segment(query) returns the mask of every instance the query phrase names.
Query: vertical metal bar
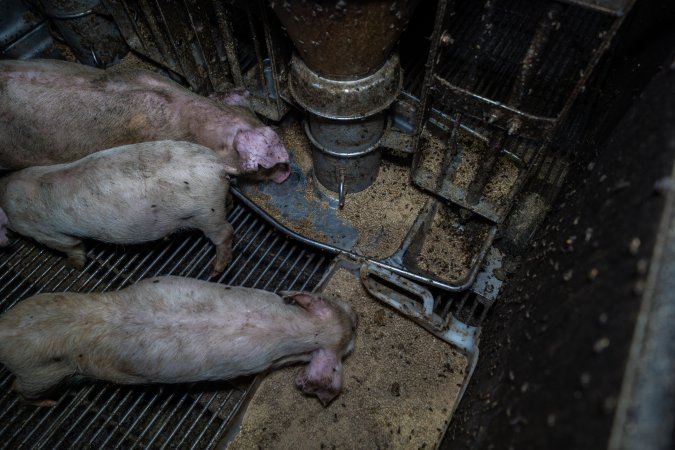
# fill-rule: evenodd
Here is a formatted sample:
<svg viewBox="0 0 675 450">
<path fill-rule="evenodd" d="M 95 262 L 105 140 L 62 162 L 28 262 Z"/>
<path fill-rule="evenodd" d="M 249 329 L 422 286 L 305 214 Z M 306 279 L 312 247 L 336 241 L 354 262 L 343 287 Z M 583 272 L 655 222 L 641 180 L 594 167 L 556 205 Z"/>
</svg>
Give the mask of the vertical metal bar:
<svg viewBox="0 0 675 450">
<path fill-rule="evenodd" d="M 624 15 L 614 20 L 614 21 L 601 44 L 592 52 L 590 61 L 584 69 L 582 74 L 571 93 L 570 93 L 564 106 L 557 118 L 556 124 L 549 134 L 549 138 L 555 135 L 561 125 L 565 120 L 573 104 L 586 85 L 590 77 L 598 63 L 601 57 L 609 47 L 621 25 L 622 25 L 626 15 Z M 632 0 L 625 6 L 625 11 L 631 11 L 636 0 Z"/>
<path fill-rule="evenodd" d="M 285 270 L 285 273 L 283 277 L 276 285 L 274 292 L 276 292 L 284 290 L 288 290 L 284 284 L 290 275 L 297 265 L 305 255 L 306 251 L 302 248 L 300 252 L 293 263 L 289 268 Z"/>
<path fill-rule="evenodd" d="M 533 36 L 526 52 L 520 64 L 521 68 L 515 81 L 513 86 L 507 103 L 515 108 L 520 108 L 525 93 L 535 72 L 535 67 L 539 61 L 540 55 L 543 49 L 548 42 L 551 33 L 554 29 L 554 25 L 562 8 L 560 4 L 553 2 L 543 15 L 536 28 Z"/>
<path fill-rule="evenodd" d="M 210 90 L 216 90 L 220 83 L 217 80 L 214 74 L 214 70 L 210 67 L 208 59 L 209 59 L 209 54 L 204 50 L 209 43 L 205 41 L 202 44 L 202 33 L 198 31 L 194 21 L 192 9 L 186 0 L 182 0 L 183 7 L 184 7 L 188 17 L 190 26 L 199 50 L 202 56 L 207 75 L 210 85 Z M 199 11 L 200 5 L 195 3 L 195 6 Z M 206 28 L 206 25 L 202 26 Z"/>
<path fill-rule="evenodd" d="M 467 190 L 466 198 L 467 204 L 474 205 L 478 203 L 494 169 L 502 150 L 506 132 L 498 128 L 491 137 L 487 151 L 487 154 L 484 155 L 478 171 Z"/>
<path fill-rule="evenodd" d="M 449 145 L 448 147 L 449 151 L 445 151 L 443 155 L 443 159 L 440 173 L 436 182 L 436 192 L 441 192 L 449 173 L 449 171 L 455 158 L 458 153 L 458 142 L 459 126 L 461 118 L 461 113 L 455 113 L 453 120 L 453 125 L 449 139 Z"/>
<path fill-rule="evenodd" d="M 267 84 L 264 75 L 264 64 L 260 44 L 251 10 L 247 7 L 247 14 L 248 22 L 254 46 L 254 49 L 257 61 L 257 68 L 260 78 L 261 86 L 263 90 L 263 94 L 265 104 L 269 106 L 269 93 L 267 89 Z"/>
<path fill-rule="evenodd" d="M 280 94 L 278 65 L 277 67 L 278 61 L 275 48 L 275 41 L 273 38 L 271 28 L 269 24 L 269 12 L 264 1 L 258 0 L 258 7 L 260 11 L 262 19 L 267 50 L 268 57 L 270 62 L 272 73 L 273 84 L 276 94 L 274 98 L 276 110 L 276 116 L 280 117 L 283 111 Z M 268 92 L 267 98 L 269 98 L 271 93 Z M 266 80 L 264 82 L 265 86 L 267 85 Z"/>
<path fill-rule="evenodd" d="M 139 0 L 139 4 L 142 12 L 148 24 L 151 33 L 154 39 L 154 43 L 158 46 L 160 53 L 167 62 L 173 62 L 176 64 L 172 64 L 172 69 L 176 69 L 175 65 L 179 66 L 181 71 L 185 70 L 180 59 L 177 54 L 172 56 L 171 50 L 167 47 L 162 33 L 149 4 L 148 0 Z M 142 34 L 138 36 L 142 39 Z"/>
<path fill-rule="evenodd" d="M 142 35 L 138 27 L 138 22 L 136 14 L 132 14 L 129 8 L 126 0 L 120 0 L 119 2 L 122 6 L 124 10 L 125 15 L 130 18 L 129 23 L 133 26 L 134 32 L 138 39 L 138 41 L 146 52 L 150 53 L 150 49 L 146 45 L 145 39 L 142 38 Z M 160 57 L 163 55 L 156 55 Z"/>
<path fill-rule="evenodd" d="M 231 73 L 235 86 L 240 87 L 244 87 L 244 82 L 237 54 L 236 42 L 233 36 L 232 29 L 230 22 L 226 14 L 222 1 L 216 0 L 212 0 L 212 4 L 214 8 L 221 35 L 224 39 L 224 46 L 228 61 Z"/>
<path fill-rule="evenodd" d="M 266 245 L 267 250 L 259 257 L 257 263 L 250 269 L 248 274 L 245 279 L 240 282 L 243 286 L 248 280 L 256 271 L 262 262 L 266 259 L 270 252 L 274 247 L 277 243 L 280 237 L 277 235 L 270 244 Z M 266 242 L 267 238 L 262 242 Z M 271 229 L 270 232 L 271 234 Z"/>
<path fill-rule="evenodd" d="M 413 150 L 419 149 L 419 143 L 423 129 L 424 124 L 428 117 L 431 109 L 432 104 L 430 98 L 432 91 L 432 82 L 437 61 L 442 28 L 446 12 L 448 0 L 439 0 L 437 5 L 434 29 L 431 38 L 431 44 L 430 49 L 425 67 L 425 72 L 424 79 L 420 101 L 420 106 L 417 112 L 417 116 L 415 132 L 413 143 Z M 413 169 L 410 171 L 411 175 L 419 165 L 420 153 L 416 151 L 413 157 Z"/>
<path fill-rule="evenodd" d="M 231 270 L 235 268 L 238 262 L 244 256 L 245 252 L 257 236 L 263 229 L 263 227 L 260 227 L 257 233 L 252 237 L 248 239 L 248 242 L 245 247 L 238 252 L 239 253 L 230 263 L 227 269 L 218 277 L 217 282 L 222 282 L 229 274 Z M 255 225 L 260 225 L 259 219 L 254 219 L 247 230 L 242 237 L 247 235 Z M 235 245 L 237 248 L 243 241 L 243 239 L 239 239 Z"/>
<path fill-rule="evenodd" d="M 224 273 L 219 276 L 218 282 L 222 282 L 232 268 L 236 266 L 244 253 L 237 251 L 238 255 L 229 263 L 228 268 Z M 243 242 L 247 242 L 243 238 L 252 228 L 257 222 L 255 218 L 254 221 L 250 224 L 248 229 L 240 237 L 236 239 L 235 243 L 232 249 L 233 255 Z M 204 277 L 207 270 L 211 265 L 215 258 L 214 254 L 195 277 L 200 279 Z M 235 229 L 235 236 L 239 235 L 239 232 L 250 218 L 254 217 L 251 215 L 247 215 Z"/>
<path fill-rule="evenodd" d="M 316 273 L 322 266 L 325 261 L 325 256 L 320 256 L 319 261 L 315 264 L 314 268 L 310 274 L 302 285 L 301 290 L 305 290 L 307 286 L 312 279 Z"/>
<path fill-rule="evenodd" d="M 293 255 L 297 249 L 297 246 L 293 245 L 292 247 L 286 255 L 284 259 L 281 263 L 277 268 L 265 285 L 261 288 L 264 289 L 268 289 L 271 283 L 276 277 L 279 273 L 282 267 L 284 267 L 289 258 Z"/>
<path fill-rule="evenodd" d="M 298 281 L 298 280 L 304 271 L 313 259 L 314 259 L 315 255 L 311 253 L 307 259 L 301 270 L 299 271 L 293 280 L 290 285 L 292 290 L 292 288 Z"/>
<path fill-rule="evenodd" d="M 45 249 L 40 249 L 37 253 L 28 263 L 29 266 L 33 264 L 41 255 L 45 253 Z M 17 272 L 9 281 L 5 282 L 5 287 L 11 287 L 14 280 L 20 276 L 21 272 Z M 18 286 L 15 286 L 13 290 L 8 294 L 6 294 L 3 296 L 8 297 L 18 289 Z M 28 275 L 31 276 L 38 268 L 34 268 L 32 272 Z M 2 290 L 0 288 L 0 293 Z"/>
<path fill-rule="evenodd" d="M 79 392 L 69 403 L 67 407 L 56 417 L 55 421 L 51 423 L 47 431 L 54 429 L 67 417 L 74 411 L 75 405 L 91 391 L 91 388 Z M 35 408 L 35 411 L 31 418 L 26 420 L 19 428 L 15 433 L 17 436 L 21 430 L 28 425 L 34 414 L 43 409 L 41 408 Z M 49 408 L 45 413 L 45 415 L 42 419 L 38 424 L 38 426 L 49 416 L 55 411 L 55 408 Z M 23 441 L 19 446 L 20 448 L 23 444 Z M 64 396 L 62 399 L 66 397 Z"/>
</svg>

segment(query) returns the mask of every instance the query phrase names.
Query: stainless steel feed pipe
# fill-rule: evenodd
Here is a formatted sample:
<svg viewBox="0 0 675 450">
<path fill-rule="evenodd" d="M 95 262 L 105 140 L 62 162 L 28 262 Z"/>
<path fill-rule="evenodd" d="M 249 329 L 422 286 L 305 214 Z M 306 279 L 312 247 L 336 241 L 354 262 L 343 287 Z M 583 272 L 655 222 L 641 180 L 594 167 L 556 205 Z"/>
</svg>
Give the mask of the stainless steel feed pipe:
<svg viewBox="0 0 675 450">
<path fill-rule="evenodd" d="M 326 188 L 339 193 L 340 205 L 344 205 L 345 194 L 363 191 L 374 182 L 378 175 L 380 160 L 379 144 L 388 123 L 386 110 L 398 96 L 402 83 L 402 73 L 398 55 L 392 51 L 419 0 L 390 0 L 334 1 L 320 0 L 311 2 L 297 1 L 275 1 L 270 4 L 294 43 L 296 51 L 291 60 L 289 85 L 292 97 L 308 114 L 304 130 L 313 144 L 313 165 L 315 178 Z"/>
</svg>

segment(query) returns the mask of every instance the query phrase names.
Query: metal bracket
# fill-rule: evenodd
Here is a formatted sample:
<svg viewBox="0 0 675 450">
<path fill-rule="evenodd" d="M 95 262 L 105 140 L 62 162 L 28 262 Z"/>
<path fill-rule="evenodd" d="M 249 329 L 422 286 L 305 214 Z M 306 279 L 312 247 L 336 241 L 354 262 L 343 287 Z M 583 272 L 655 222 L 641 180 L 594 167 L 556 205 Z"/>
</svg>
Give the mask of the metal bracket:
<svg viewBox="0 0 675 450">
<path fill-rule="evenodd" d="M 435 301 L 430 291 L 425 287 L 394 273 L 369 262 L 364 262 L 360 270 L 360 279 L 370 294 L 413 320 L 442 340 L 456 347 L 466 355 L 470 355 L 477 351 L 479 334 L 479 328 L 470 326 L 458 320 L 450 313 L 447 318 L 443 318 L 434 312 Z"/>
</svg>

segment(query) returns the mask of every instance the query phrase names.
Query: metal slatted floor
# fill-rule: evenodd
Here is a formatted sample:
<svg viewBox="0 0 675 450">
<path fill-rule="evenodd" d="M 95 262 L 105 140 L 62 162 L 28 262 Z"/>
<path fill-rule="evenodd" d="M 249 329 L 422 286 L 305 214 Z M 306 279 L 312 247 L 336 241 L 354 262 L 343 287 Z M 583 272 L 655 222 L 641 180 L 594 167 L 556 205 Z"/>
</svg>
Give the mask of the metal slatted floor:
<svg viewBox="0 0 675 450">
<path fill-rule="evenodd" d="M 64 390 L 56 406 L 50 408 L 24 405 L 10 389 L 14 377 L 3 367 L 0 373 L 0 448 L 106 448 L 206 449 L 215 447 L 245 399 L 250 385 L 250 379 L 236 385 L 223 382 L 195 383 L 187 385 L 120 386 L 99 382 L 88 382 Z M 167 240 L 139 246 L 119 247 L 92 242 L 88 243 L 88 265 L 81 271 L 71 269 L 64 265 L 65 258 L 27 240 L 16 237 L 8 248 L 0 250 L 0 310 L 5 311 L 19 301 L 37 293 L 62 291 L 83 292 L 118 290 L 145 278 L 161 275 L 174 275 L 207 279 L 215 252 L 214 246 L 200 233 L 184 233 Z M 223 274 L 212 281 L 271 290 L 310 290 L 318 284 L 328 267 L 331 258 L 287 239 L 257 217 L 243 205 L 237 203 L 228 217 L 235 229 L 234 259 Z"/>
</svg>

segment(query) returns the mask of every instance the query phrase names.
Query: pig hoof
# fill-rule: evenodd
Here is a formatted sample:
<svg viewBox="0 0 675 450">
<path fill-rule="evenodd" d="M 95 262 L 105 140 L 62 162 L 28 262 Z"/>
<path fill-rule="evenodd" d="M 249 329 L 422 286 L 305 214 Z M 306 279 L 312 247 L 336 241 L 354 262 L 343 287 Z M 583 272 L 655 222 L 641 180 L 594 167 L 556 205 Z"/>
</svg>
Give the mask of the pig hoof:
<svg viewBox="0 0 675 450">
<path fill-rule="evenodd" d="M 44 399 L 35 398 L 31 398 L 24 395 L 19 385 L 18 380 L 15 379 L 11 386 L 10 391 L 16 392 L 21 402 L 27 405 L 42 407 L 52 407 L 58 404 L 57 400 L 42 398 Z"/>
<path fill-rule="evenodd" d="M 231 262 L 232 258 L 231 252 L 224 256 L 217 255 L 216 260 L 214 261 L 210 275 L 211 277 L 215 277 L 221 274 L 230 262 Z"/>
<path fill-rule="evenodd" d="M 84 256 L 70 256 L 66 259 L 65 264 L 70 267 L 78 270 L 82 270 L 85 267 L 86 263 L 86 257 Z"/>
<path fill-rule="evenodd" d="M 50 399 L 33 400 L 31 399 L 22 399 L 23 402 L 28 405 L 39 407 L 53 407 L 57 405 L 58 401 Z"/>
<path fill-rule="evenodd" d="M 209 276 L 212 278 L 216 277 L 220 275 L 221 275 L 224 270 L 224 266 L 221 268 L 219 268 L 214 265 L 211 270 Z"/>
</svg>

